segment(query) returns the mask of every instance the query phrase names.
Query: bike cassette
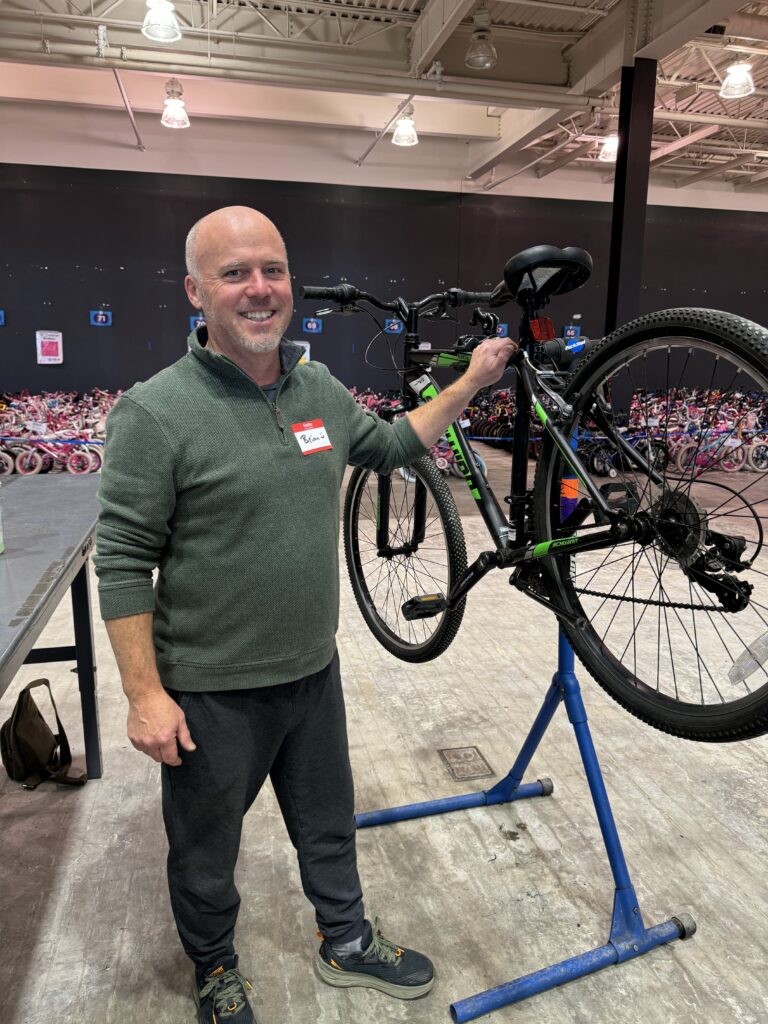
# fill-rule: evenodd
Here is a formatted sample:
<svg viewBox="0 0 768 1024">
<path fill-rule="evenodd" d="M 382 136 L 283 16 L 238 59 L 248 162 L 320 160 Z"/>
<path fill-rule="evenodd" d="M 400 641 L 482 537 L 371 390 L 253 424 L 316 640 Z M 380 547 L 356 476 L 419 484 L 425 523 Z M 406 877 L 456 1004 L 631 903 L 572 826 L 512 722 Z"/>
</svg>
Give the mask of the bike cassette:
<svg viewBox="0 0 768 1024">
<path fill-rule="evenodd" d="M 696 560 L 706 541 L 707 529 L 707 512 L 693 497 L 681 490 L 668 489 L 652 504 L 647 513 L 664 551 L 682 565 L 689 566 Z"/>
</svg>

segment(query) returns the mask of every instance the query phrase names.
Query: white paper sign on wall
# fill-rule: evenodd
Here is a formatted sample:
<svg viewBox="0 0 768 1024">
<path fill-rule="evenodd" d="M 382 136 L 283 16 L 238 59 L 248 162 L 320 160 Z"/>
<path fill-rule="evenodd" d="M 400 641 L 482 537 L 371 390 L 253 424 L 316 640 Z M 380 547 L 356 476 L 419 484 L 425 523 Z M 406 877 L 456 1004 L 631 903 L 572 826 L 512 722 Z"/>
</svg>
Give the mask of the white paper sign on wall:
<svg viewBox="0 0 768 1024">
<path fill-rule="evenodd" d="M 59 364 L 63 363 L 63 339 L 62 332 L 58 331 L 36 331 L 37 361 L 38 364 Z"/>
</svg>

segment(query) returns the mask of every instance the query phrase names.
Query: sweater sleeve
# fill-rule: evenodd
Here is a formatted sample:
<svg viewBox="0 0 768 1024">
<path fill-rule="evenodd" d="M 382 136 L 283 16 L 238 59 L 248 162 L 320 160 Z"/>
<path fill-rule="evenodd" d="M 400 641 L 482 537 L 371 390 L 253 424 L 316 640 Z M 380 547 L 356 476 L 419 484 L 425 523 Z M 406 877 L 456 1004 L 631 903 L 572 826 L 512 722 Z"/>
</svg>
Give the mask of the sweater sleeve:
<svg viewBox="0 0 768 1024">
<path fill-rule="evenodd" d="M 408 465 L 425 454 L 426 449 L 415 433 L 407 417 L 402 417 L 394 423 L 389 423 L 373 413 L 364 411 L 341 382 L 335 381 L 342 401 L 345 406 L 350 443 L 349 464 L 366 468 L 378 473 L 388 474 L 398 467 Z"/>
<path fill-rule="evenodd" d="M 97 575 L 101 613 L 104 620 L 155 611 L 152 570 L 158 565 L 170 531 L 169 525 L 175 506 L 175 488 L 172 450 L 165 436 L 152 416 L 128 396 L 124 396 L 114 407 L 108 418 L 104 461 L 98 497 L 102 507 L 97 529 L 97 551 L 94 560 Z"/>
</svg>

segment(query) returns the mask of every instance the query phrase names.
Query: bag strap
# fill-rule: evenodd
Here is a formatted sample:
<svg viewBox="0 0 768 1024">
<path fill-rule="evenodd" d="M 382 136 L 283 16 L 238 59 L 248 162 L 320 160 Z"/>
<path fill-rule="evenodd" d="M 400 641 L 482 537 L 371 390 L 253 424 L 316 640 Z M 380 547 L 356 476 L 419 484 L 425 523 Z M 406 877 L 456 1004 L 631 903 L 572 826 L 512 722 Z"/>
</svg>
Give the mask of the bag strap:
<svg viewBox="0 0 768 1024">
<path fill-rule="evenodd" d="M 43 685 L 48 691 L 56 720 L 57 732 L 54 737 L 59 747 L 59 753 L 54 755 L 52 761 L 46 768 L 49 776 L 43 776 L 39 773 L 29 777 L 24 783 L 25 788 L 33 789 L 47 778 L 64 785 L 77 786 L 84 785 L 88 780 L 87 773 L 71 776 L 68 773 L 72 763 L 71 752 L 67 736 L 63 725 L 60 719 L 48 679 L 39 679 L 28 684 L 20 693 L 26 692 Z"/>
</svg>

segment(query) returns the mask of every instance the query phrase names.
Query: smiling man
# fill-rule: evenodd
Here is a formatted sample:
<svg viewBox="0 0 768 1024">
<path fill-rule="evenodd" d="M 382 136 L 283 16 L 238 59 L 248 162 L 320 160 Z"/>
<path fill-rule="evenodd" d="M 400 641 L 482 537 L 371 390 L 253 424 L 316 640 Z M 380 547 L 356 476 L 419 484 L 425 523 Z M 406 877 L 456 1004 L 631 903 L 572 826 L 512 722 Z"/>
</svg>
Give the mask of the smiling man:
<svg viewBox="0 0 768 1024">
<path fill-rule="evenodd" d="M 187 239 L 187 296 L 207 322 L 189 337 L 189 352 L 178 362 L 127 391 L 109 415 L 96 561 L 101 607 L 128 701 L 128 735 L 134 747 L 161 765 L 163 815 L 169 844 L 168 875 L 172 909 L 182 943 L 195 968 L 194 991 L 199 1024 L 252 1024 L 251 983 L 240 970 L 233 937 L 241 898 L 233 881 L 244 817 L 269 775 L 298 859 L 303 890 L 313 905 L 322 940 L 314 962 L 319 977 L 330 985 L 371 987 L 397 998 L 412 999 L 429 993 L 435 977 L 428 957 L 386 939 L 365 915 L 355 853 L 354 797 L 335 633 L 338 622 L 338 542 L 340 485 L 348 462 L 385 474 L 416 459 L 441 435 L 478 389 L 498 380 L 516 346 L 506 338 L 479 345 L 464 376 L 433 400 L 392 425 L 360 410 L 344 386 L 320 363 L 299 364 L 303 349 L 283 339 L 292 315 L 292 293 L 285 244 L 273 223 L 253 209 L 233 207 L 216 211 L 194 224 Z M 310 436 L 301 426 L 319 423 Z M 269 961 L 258 972 L 268 979 Z"/>
</svg>

